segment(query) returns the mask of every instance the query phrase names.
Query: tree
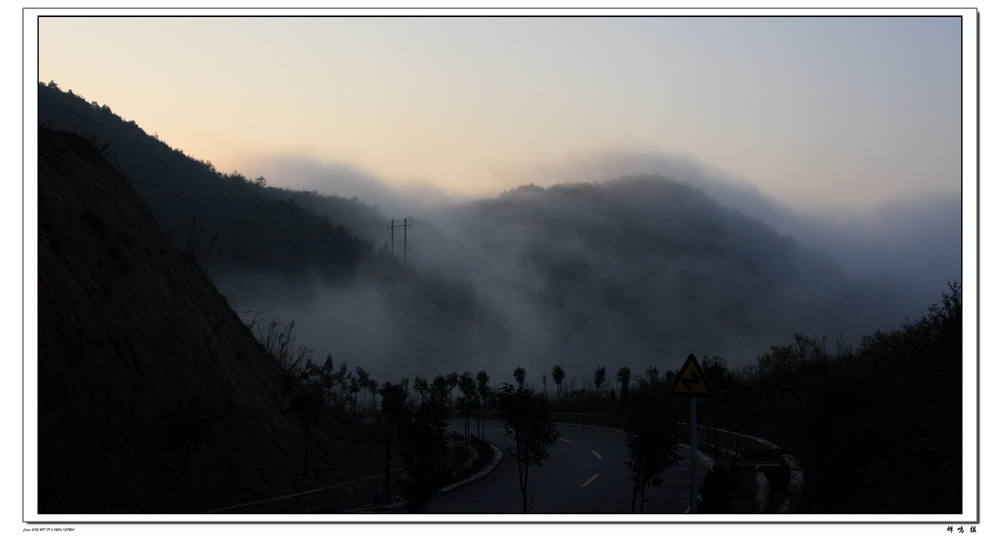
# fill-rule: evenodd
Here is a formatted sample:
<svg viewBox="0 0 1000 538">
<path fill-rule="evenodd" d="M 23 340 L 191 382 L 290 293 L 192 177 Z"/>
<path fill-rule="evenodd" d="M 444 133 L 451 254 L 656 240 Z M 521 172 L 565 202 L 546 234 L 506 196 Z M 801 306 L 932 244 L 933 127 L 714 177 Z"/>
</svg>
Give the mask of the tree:
<svg viewBox="0 0 1000 538">
<path fill-rule="evenodd" d="M 518 389 L 523 391 L 526 377 L 526 370 L 522 367 L 517 367 L 514 372 L 514 377 L 518 384 Z"/>
<path fill-rule="evenodd" d="M 724 413 L 729 420 L 724 420 L 723 427 L 732 430 L 736 425 L 731 421 L 734 402 L 730 401 L 732 380 L 725 358 L 718 356 L 714 356 L 710 359 L 705 355 L 701 361 L 701 367 L 707 381 L 711 384 L 714 394 L 709 403 L 713 441 L 713 446 L 718 447 L 718 433 L 720 414 Z M 736 431 L 742 431 L 741 427 L 736 427 Z M 720 479 L 718 474 L 714 479 Z"/>
<path fill-rule="evenodd" d="M 617 380 L 621 386 L 620 395 L 622 402 L 627 402 L 629 391 L 629 386 L 631 379 L 631 370 L 627 367 L 622 367 L 617 372 Z"/>
<path fill-rule="evenodd" d="M 658 369 L 654 366 L 648 366 L 645 371 L 645 375 L 640 377 L 638 381 L 639 389 L 645 391 L 650 391 L 655 389 L 659 385 L 661 378 Z M 668 378 L 665 375 L 664 378 Z"/>
<path fill-rule="evenodd" d="M 600 390 L 606 378 L 606 370 L 604 366 L 599 366 L 595 372 L 594 378 L 595 390 L 597 396 L 600 396 Z"/>
<path fill-rule="evenodd" d="M 398 429 L 405 421 L 407 417 L 407 409 L 406 402 L 408 395 L 403 383 L 395 383 L 386 382 L 379 392 L 382 397 L 382 415 L 385 425 L 385 478 L 383 486 L 382 501 L 388 501 L 389 497 L 390 473 L 392 440 Z"/>
<path fill-rule="evenodd" d="M 558 365 L 554 365 L 552 371 L 552 378 L 557 387 L 557 395 L 561 395 L 561 391 L 562 383 L 565 377 L 565 372 L 562 367 Z"/>
<path fill-rule="evenodd" d="M 355 377 L 349 372 L 346 379 L 348 384 L 348 391 L 351 395 L 352 415 L 358 412 L 358 394 L 361 390 L 362 386 L 357 377 Z"/>
<path fill-rule="evenodd" d="M 480 399 L 481 423 L 481 429 L 479 433 L 480 440 L 483 440 L 485 436 L 485 417 L 486 405 L 490 395 L 489 376 L 485 370 L 483 370 L 476 374 L 477 388 L 477 392 Z"/>
<path fill-rule="evenodd" d="M 546 410 L 546 401 L 544 396 L 535 394 L 533 390 L 516 389 L 508 383 L 504 383 L 499 394 L 500 406 L 506 434 L 513 433 L 515 444 L 513 451 L 518 467 L 518 475 L 524 514 L 529 511 L 529 497 L 527 492 L 528 474 L 531 466 L 539 466 L 549 457 L 548 448 L 558 440 L 558 433 Z"/>
<path fill-rule="evenodd" d="M 372 410 L 376 408 L 376 403 L 375 399 L 378 394 L 378 382 L 374 378 L 368 379 L 368 384 L 367 388 L 369 393 L 373 399 L 371 406 Z M 404 388 L 406 385 L 404 382 Z"/>
<path fill-rule="evenodd" d="M 454 371 L 446 375 L 446 379 L 448 384 L 449 390 L 449 399 L 451 396 L 451 392 L 454 388 L 458 386 L 460 379 L 460 377 L 458 373 Z"/>
<path fill-rule="evenodd" d="M 356 366 L 356 378 L 357 385 L 362 393 L 362 416 L 364 416 L 364 408 L 367 407 L 365 394 L 368 390 L 370 386 L 370 375 L 362 366 Z"/>
<path fill-rule="evenodd" d="M 459 380 L 459 386 L 461 393 L 458 402 L 459 408 L 464 418 L 464 422 L 465 428 L 464 432 L 465 440 L 469 440 L 470 418 L 472 413 L 476 411 L 478 407 L 478 396 L 476 382 L 470 372 L 464 372 Z"/>
<path fill-rule="evenodd" d="M 337 395 L 336 397 L 339 402 L 341 396 L 344 396 L 344 407 L 346 407 L 346 395 L 348 391 L 348 374 L 346 361 L 340 365 L 339 370 L 331 375 L 333 385 L 336 389 Z"/>
<path fill-rule="evenodd" d="M 430 386 L 426 379 L 422 377 L 419 374 L 415 376 L 413 385 L 415 390 L 419 395 L 422 402 L 429 398 L 430 394 Z"/>
<path fill-rule="evenodd" d="M 446 438 L 447 420 L 447 394 L 440 390 L 432 391 L 431 398 L 420 404 L 416 411 L 404 421 L 403 428 L 409 448 L 403 454 L 406 477 L 399 483 L 409 512 L 423 512 L 430 500 L 447 477 L 446 460 L 448 451 Z"/>
<path fill-rule="evenodd" d="M 296 395 L 292 401 L 292 411 L 303 430 L 303 455 L 302 468 L 300 476 L 300 493 L 299 498 L 301 512 L 303 505 L 308 458 L 311 426 L 318 423 L 322 416 L 324 405 L 321 385 L 311 383 L 304 386 L 304 391 Z"/>
<path fill-rule="evenodd" d="M 677 421 L 664 395 L 650 391 L 643 391 L 635 394 L 627 416 L 624 430 L 631 460 L 624 462 L 632 473 L 630 477 L 633 483 L 632 496 L 632 512 L 636 512 L 636 502 L 638 498 L 640 514 L 645 500 L 645 492 L 648 485 L 659 486 L 662 482 L 661 475 L 680 460 L 677 450 L 680 442 Z"/>
<path fill-rule="evenodd" d="M 451 390 L 451 384 L 447 377 L 442 375 L 437 375 L 431 383 L 430 388 L 430 400 L 434 402 L 439 402 L 446 407 L 450 406 L 451 400 L 450 396 Z"/>
</svg>

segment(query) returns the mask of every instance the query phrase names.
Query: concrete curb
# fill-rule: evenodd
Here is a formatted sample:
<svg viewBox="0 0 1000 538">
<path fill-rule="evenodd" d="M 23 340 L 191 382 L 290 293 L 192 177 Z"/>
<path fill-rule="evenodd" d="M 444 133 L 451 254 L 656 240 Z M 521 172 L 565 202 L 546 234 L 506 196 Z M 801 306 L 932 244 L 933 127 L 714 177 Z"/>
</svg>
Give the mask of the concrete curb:
<svg viewBox="0 0 1000 538">
<path fill-rule="evenodd" d="M 503 458 L 503 453 L 497 446 L 490 444 L 494 454 L 493 459 L 481 470 L 475 474 L 458 482 L 440 488 L 440 493 L 446 493 L 462 487 L 478 480 L 491 473 L 499 464 Z"/>
<path fill-rule="evenodd" d="M 769 482 L 764 473 L 759 471 L 755 473 L 755 481 L 757 488 L 755 496 L 754 505 L 757 513 L 765 513 L 769 497 Z"/>
<path fill-rule="evenodd" d="M 491 444 L 490 446 L 494 454 L 493 459 L 481 470 L 475 474 L 469 477 L 459 481 L 445 486 L 439 489 L 439 493 L 446 493 L 462 487 L 481 479 L 493 471 L 503 459 L 503 452 L 497 447 Z M 365 513 L 379 513 L 390 510 L 394 510 L 405 506 L 405 501 L 399 501 L 389 504 L 376 506 L 371 505 L 346 511 L 344 513 L 364 514 Z"/>
</svg>

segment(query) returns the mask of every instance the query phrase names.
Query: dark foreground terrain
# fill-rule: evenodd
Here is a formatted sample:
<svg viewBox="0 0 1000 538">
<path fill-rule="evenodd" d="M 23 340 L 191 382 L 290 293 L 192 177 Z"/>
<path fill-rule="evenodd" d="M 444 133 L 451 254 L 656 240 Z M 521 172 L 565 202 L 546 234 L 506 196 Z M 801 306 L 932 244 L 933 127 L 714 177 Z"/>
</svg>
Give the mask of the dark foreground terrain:
<svg viewBox="0 0 1000 538">
<path fill-rule="evenodd" d="M 145 513 L 200 512 L 244 501 L 297 492 L 305 459 L 305 486 L 334 483 L 378 472 L 381 455 L 352 428 L 327 415 L 309 429 L 308 455 L 304 454 L 306 436 L 294 408 L 298 388 L 292 384 L 194 262 L 177 250 L 157 227 L 149 206 L 91 143 L 75 135 L 42 129 L 39 138 L 38 500 L 40 513 Z"/>
</svg>

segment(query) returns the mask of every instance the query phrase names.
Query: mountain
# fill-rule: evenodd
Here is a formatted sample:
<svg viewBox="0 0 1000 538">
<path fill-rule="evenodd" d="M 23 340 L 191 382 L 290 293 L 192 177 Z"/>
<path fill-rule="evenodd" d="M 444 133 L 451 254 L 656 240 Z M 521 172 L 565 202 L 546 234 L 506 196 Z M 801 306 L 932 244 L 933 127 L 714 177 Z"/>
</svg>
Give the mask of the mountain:
<svg viewBox="0 0 1000 538">
<path fill-rule="evenodd" d="M 463 300 L 429 300 L 404 281 L 390 278 L 376 286 L 355 282 L 352 286 L 332 287 L 319 282 L 280 283 L 261 275 L 227 275 L 216 282 L 236 304 L 252 305 L 281 319 L 296 319 L 300 337 L 318 350 L 336 350 L 335 355 L 383 376 L 486 370 L 504 380 L 519 366 L 526 367 L 534 385 L 558 363 L 567 370 L 567 383 L 574 377 L 585 383 L 600 365 L 627 366 L 638 372 L 653 364 L 662 371 L 678 367 L 688 354 L 722 356 L 737 366 L 752 362 L 759 354 L 801 332 L 829 342 L 829 349 L 856 344 L 861 336 L 882 327 L 897 326 L 903 319 L 896 290 L 853 281 L 828 257 L 735 210 L 719 205 L 702 191 L 667 177 L 645 176 L 594 183 L 520 187 L 492 198 L 465 203 L 412 220 L 407 254 L 413 275 L 439 275 L 421 287 Z M 441 293 L 452 282 L 452 293 Z"/>
<path fill-rule="evenodd" d="M 38 504 L 40 513 L 139 513 L 198 512 L 242 502 L 297 492 L 303 461 L 303 431 L 291 410 L 297 389 L 288 383 L 275 360 L 267 354 L 209 279 L 158 230 L 152 211 L 124 176 L 107 163 L 96 146 L 78 136 L 42 128 L 39 134 L 38 215 Z M 378 450 L 362 442 L 352 427 L 328 415 L 312 430 L 309 448 L 311 476 L 306 485 L 337 483 L 379 472 Z"/>
<path fill-rule="evenodd" d="M 451 276 L 465 275 L 483 296 L 496 304 L 521 340 L 511 345 L 518 360 L 533 363 L 540 376 L 555 362 L 578 363 L 586 373 L 604 362 L 637 366 L 681 360 L 689 353 L 726 356 L 736 363 L 747 362 L 776 342 L 786 341 L 798 332 L 838 339 L 854 339 L 880 324 L 899 324 L 891 307 L 893 293 L 852 283 L 832 260 L 736 210 L 719 205 L 700 190 L 681 182 L 658 176 L 635 176 L 597 183 L 563 184 L 550 187 L 523 186 L 496 197 L 458 207 L 433 219 L 451 240 L 413 250 L 415 263 L 434 267 Z"/>
<path fill-rule="evenodd" d="M 149 135 L 133 121 L 124 121 L 107 106 L 85 100 L 71 91 L 63 92 L 54 83 L 38 85 L 39 123 L 50 128 L 77 133 L 103 148 L 110 161 L 148 202 L 160 226 L 180 249 L 197 261 L 210 273 L 235 269 L 264 271 L 293 277 L 307 273 L 319 274 L 330 280 L 339 280 L 351 275 L 375 253 L 371 244 L 348 231 L 339 218 L 360 225 L 376 218 L 371 208 L 349 200 L 267 187 L 265 177 L 251 180 L 237 173 L 220 174 L 210 162 L 195 159 Z M 323 209 L 322 215 L 313 209 Z"/>
<path fill-rule="evenodd" d="M 40 125 L 73 131 L 103 150 L 111 164 L 128 179 L 146 201 L 162 230 L 187 257 L 203 269 L 237 309 L 248 318 L 276 320 L 283 325 L 295 321 L 299 341 L 323 355 L 332 353 L 338 361 L 359 365 L 384 364 L 372 369 L 386 376 L 413 375 L 409 361 L 444 360 L 461 369 L 461 357 L 486 355 L 504 347 L 505 326 L 462 279 L 446 279 L 439 273 L 426 273 L 412 267 L 405 269 L 391 257 L 389 244 L 376 251 L 369 239 L 384 231 L 389 221 L 363 202 L 337 196 L 269 187 L 263 178 L 250 180 L 237 173 L 221 174 L 209 162 L 197 160 L 147 134 L 141 127 L 114 114 L 108 106 L 90 102 L 51 83 L 38 85 Z"/>
<path fill-rule="evenodd" d="M 894 327 L 925 308 L 898 282 L 887 279 L 864 281 L 844 273 L 833 259 L 747 214 L 724 205 L 689 183 L 663 176 L 631 176 L 595 183 L 567 183 L 544 188 L 527 185 L 491 198 L 457 204 L 409 219 L 406 268 L 392 261 L 387 244 L 376 251 L 372 244 L 387 240 L 387 220 L 372 206 L 342 197 L 268 187 L 265 180 L 249 180 L 238 174 L 222 174 L 149 136 L 136 125 L 51 84 L 39 86 L 40 122 L 68 126 L 95 140 L 145 196 L 163 228 L 192 260 L 203 262 L 217 287 L 242 312 L 255 312 L 284 323 L 295 320 L 298 340 L 322 355 L 363 367 L 380 378 L 487 369 L 502 374 L 524 365 L 537 382 L 557 362 L 582 379 L 589 379 L 597 365 L 618 364 L 640 370 L 651 364 L 667 370 L 690 354 L 726 357 L 732 364 L 748 364 L 772 345 L 803 333 L 837 345 L 856 343 L 861 336 L 883 327 Z"/>
</svg>

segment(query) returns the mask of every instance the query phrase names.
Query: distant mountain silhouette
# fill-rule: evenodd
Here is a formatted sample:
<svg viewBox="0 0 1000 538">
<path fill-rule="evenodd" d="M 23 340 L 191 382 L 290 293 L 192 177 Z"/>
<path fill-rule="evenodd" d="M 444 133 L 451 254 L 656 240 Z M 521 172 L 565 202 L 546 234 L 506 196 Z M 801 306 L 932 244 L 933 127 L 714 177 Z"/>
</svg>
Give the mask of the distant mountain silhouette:
<svg viewBox="0 0 1000 538">
<path fill-rule="evenodd" d="M 71 92 L 63 92 L 54 84 L 39 84 L 39 123 L 48 127 L 77 133 L 105 149 L 110 162 L 127 177 L 152 208 L 160 226 L 181 249 L 204 264 L 208 271 L 255 270 L 292 275 L 315 273 L 334 280 L 353 273 L 363 262 L 375 255 L 372 245 L 351 233 L 336 219 L 343 217 L 356 223 L 369 223 L 375 218 L 372 210 L 361 204 L 340 198 L 267 187 L 265 178 L 252 180 L 235 173 L 219 173 L 210 162 L 195 159 L 149 135 L 133 121 L 126 121 L 113 113 L 109 107 L 87 102 Z M 303 205 L 324 211 L 323 216 Z"/>
<path fill-rule="evenodd" d="M 421 249 L 415 259 L 455 277 L 463 274 L 483 296 L 497 304 L 507 319 L 518 319 L 522 330 L 514 330 L 514 351 L 519 360 L 536 364 L 536 371 L 545 371 L 555 357 L 591 372 L 610 357 L 620 357 L 633 367 L 670 357 L 680 361 L 690 352 L 725 355 L 739 364 L 799 331 L 831 338 L 856 338 L 886 318 L 891 295 L 850 283 L 832 260 L 736 210 L 723 207 L 692 186 L 664 177 L 640 176 L 595 183 L 557 185 L 546 188 L 529 185 L 428 218 L 450 233 L 452 238 Z"/>
<path fill-rule="evenodd" d="M 689 353 L 726 356 L 735 364 L 745 364 L 772 345 L 799 332 L 849 344 L 875 328 L 896 326 L 914 312 L 901 311 L 900 290 L 889 283 L 863 284 L 849 280 L 831 259 L 735 209 L 724 207 L 692 185 L 661 176 L 626 177 L 601 183 L 562 184 L 546 188 L 526 185 L 492 198 L 462 203 L 412 219 L 407 271 L 399 271 L 386 250 L 356 237 L 387 237 L 387 220 L 373 207 L 340 197 L 277 189 L 235 174 L 219 174 L 209 163 L 188 158 L 107 109 L 49 85 L 39 85 L 40 122 L 68 127 L 95 140 L 148 200 L 163 229 L 190 258 L 204 265 L 223 294 L 244 310 L 261 310 L 284 321 L 296 320 L 299 338 L 313 349 L 365 367 L 380 377 L 495 367 L 510 371 L 519 364 L 538 374 L 557 362 L 589 372 L 612 356 L 639 370 L 656 361 L 683 360 Z"/>
</svg>

